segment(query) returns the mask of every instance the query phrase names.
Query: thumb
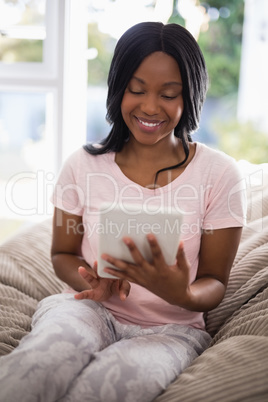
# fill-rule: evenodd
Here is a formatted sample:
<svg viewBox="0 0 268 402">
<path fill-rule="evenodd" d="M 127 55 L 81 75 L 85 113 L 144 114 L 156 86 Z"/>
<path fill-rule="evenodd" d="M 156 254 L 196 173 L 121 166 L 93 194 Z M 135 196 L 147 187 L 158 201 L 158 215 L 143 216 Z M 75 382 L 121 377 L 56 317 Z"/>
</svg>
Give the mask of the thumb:
<svg viewBox="0 0 268 402">
<path fill-rule="evenodd" d="M 97 275 L 95 271 L 92 269 L 86 269 L 85 267 L 81 266 L 79 267 L 78 268 L 78 272 L 82 278 L 88 281 L 94 279 L 92 278 L 97 279 Z"/>
<path fill-rule="evenodd" d="M 184 249 L 184 245 L 183 241 L 180 241 L 176 258 L 177 258 L 177 266 L 182 269 L 188 269 L 188 262 L 186 258 Z"/>
<path fill-rule="evenodd" d="M 129 282 L 123 279 L 119 286 L 119 296 L 121 301 L 125 301 L 128 296 L 129 295 L 131 286 Z"/>
<path fill-rule="evenodd" d="M 97 274 L 97 261 L 95 260 L 93 264 L 92 270 L 93 269 Z"/>
</svg>

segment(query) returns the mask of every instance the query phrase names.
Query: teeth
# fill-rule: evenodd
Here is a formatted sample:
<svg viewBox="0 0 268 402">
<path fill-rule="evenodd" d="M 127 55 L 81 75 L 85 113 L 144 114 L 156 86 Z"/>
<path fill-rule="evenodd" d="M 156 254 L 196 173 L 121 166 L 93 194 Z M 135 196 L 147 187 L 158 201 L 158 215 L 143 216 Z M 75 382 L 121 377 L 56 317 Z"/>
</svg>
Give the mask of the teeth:
<svg viewBox="0 0 268 402">
<path fill-rule="evenodd" d="M 159 125 L 161 123 L 148 123 L 143 121 L 139 119 L 138 119 L 140 123 L 146 126 L 147 127 L 154 127 Z"/>
</svg>

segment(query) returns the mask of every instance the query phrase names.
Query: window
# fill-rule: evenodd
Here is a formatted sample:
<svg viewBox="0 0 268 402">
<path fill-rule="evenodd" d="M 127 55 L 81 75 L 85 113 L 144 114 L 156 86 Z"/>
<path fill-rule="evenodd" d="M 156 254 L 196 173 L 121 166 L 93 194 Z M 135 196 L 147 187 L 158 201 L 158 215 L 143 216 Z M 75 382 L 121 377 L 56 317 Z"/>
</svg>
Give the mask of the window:
<svg viewBox="0 0 268 402">
<path fill-rule="evenodd" d="M 33 0 L 29 2 L 19 2 L 15 3 L 11 2 L 1 2 L 0 7 L 0 61 L 9 64 L 19 62 L 41 62 L 43 59 L 43 43 L 46 36 L 46 25 L 45 18 L 46 0 Z"/>
<path fill-rule="evenodd" d="M 0 39 L 1 43 L 0 64 L 0 208 L 1 231 L 5 226 L 5 222 L 8 218 L 18 222 L 42 220 L 46 217 L 51 216 L 52 210 L 49 200 L 55 179 L 63 160 L 86 140 L 86 85 L 87 75 L 85 54 L 87 46 L 85 0 L 19 0 L 11 2 L 7 0 L 0 3 Z"/>
</svg>

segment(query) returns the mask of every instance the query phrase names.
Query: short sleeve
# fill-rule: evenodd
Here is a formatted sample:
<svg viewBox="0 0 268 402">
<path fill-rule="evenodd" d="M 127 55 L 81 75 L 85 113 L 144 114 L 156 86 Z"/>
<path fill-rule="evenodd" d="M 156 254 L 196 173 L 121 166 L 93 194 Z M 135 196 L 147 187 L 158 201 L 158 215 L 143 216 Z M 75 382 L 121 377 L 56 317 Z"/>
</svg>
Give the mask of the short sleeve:
<svg viewBox="0 0 268 402">
<path fill-rule="evenodd" d="M 51 200 L 54 206 L 68 213 L 80 216 L 84 215 L 83 214 L 84 202 L 83 203 L 84 195 L 84 191 L 79 179 L 80 175 L 80 163 L 81 155 L 79 150 L 74 153 L 67 159 L 62 168 L 56 183 L 53 194 Z"/>
<path fill-rule="evenodd" d="M 247 205 L 246 200 L 246 184 L 241 172 L 236 161 L 232 159 L 230 159 L 227 166 L 221 171 L 217 179 L 211 188 L 209 193 L 207 207 L 204 218 L 203 225 L 203 230 L 217 229 L 231 227 L 243 227 L 246 223 L 246 209 Z"/>
</svg>

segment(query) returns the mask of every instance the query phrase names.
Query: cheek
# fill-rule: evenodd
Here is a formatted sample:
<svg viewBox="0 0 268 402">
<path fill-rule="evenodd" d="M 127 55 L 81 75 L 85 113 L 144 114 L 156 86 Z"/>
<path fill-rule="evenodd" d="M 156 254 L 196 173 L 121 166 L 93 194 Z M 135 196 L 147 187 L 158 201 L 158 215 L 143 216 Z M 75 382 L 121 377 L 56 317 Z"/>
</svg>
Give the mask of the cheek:
<svg viewBox="0 0 268 402">
<path fill-rule="evenodd" d="M 180 104 L 176 106 L 178 107 L 174 108 L 173 114 L 174 118 L 174 119 L 177 123 L 179 122 L 183 113 L 184 107 L 183 108 L 183 103 Z"/>
<path fill-rule="evenodd" d="M 124 119 L 127 113 L 127 110 L 125 105 L 126 104 L 122 102 L 121 105 L 121 113 L 123 117 Z"/>
<path fill-rule="evenodd" d="M 123 117 L 128 115 L 133 109 L 134 106 L 133 103 L 129 97 L 128 94 L 125 94 L 123 97 L 121 104 L 121 112 Z"/>
</svg>

